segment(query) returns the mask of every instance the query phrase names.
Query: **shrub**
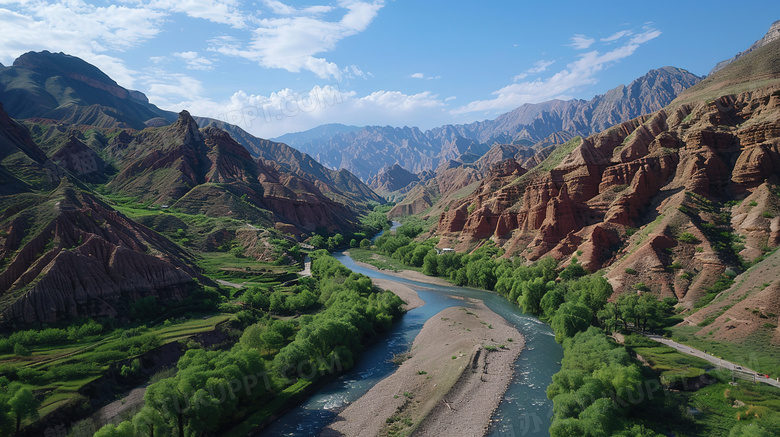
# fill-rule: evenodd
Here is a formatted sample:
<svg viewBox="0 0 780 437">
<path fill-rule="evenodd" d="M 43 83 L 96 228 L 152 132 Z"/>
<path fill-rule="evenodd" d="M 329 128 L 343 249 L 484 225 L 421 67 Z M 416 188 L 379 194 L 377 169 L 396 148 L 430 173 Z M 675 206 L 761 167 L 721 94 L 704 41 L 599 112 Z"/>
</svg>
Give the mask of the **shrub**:
<svg viewBox="0 0 780 437">
<path fill-rule="evenodd" d="M 685 232 L 678 236 L 677 240 L 683 243 L 693 244 L 699 242 L 698 238 L 691 233 L 687 232 Z"/>
<path fill-rule="evenodd" d="M 761 217 L 767 218 L 769 219 L 774 218 L 774 215 L 772 213 L 768 212 L 764 211 L 766 212 L 761 213 Z"/>
<path fill-rule="evenodd" d="M 14 352 L 15 355 L 21 357 L 26 357 L 31 355 L 31 354 L 30 350 L 20 343 L 16 343 L 13 348 Z"/>
<path fill-rule="evenodd" d="M 636 275 L 638 272 L 635 270 L 631 268 L 626 268 L 625 271 L 626 274 Z"/>
</svg>

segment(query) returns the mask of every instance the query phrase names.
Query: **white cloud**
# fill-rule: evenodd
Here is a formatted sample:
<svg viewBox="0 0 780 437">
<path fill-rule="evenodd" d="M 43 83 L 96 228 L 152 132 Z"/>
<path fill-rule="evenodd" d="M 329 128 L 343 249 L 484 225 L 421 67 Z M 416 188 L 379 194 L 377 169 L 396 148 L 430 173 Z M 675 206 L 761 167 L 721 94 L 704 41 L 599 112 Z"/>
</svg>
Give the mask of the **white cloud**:
<svg viewBox="0 0 780 437">
<path fill-rule="evenodd" d="M 290 89 L 283 89 L 268 95 L 249 94 L 243 91 L 236 92 L 226 102 L 214 102 L 199 98 L 190 99 L 183 91 L 181 101 L 168 99 L 163 108 L 173 110 L 186 108 L 193 114 L 222 120 L 236 125 L 259 137 L 270 138 L 289 132 L 303 131 L 325 123 L 347 123 L 361 125 L 426 125 L 430 127 L 447 122 L 452 117 L 444 109 L 444 102 L 430 92 L 407 94 L 397 91 L 376 91 L 364 96 L 359 96 L 353 91 L 341 91 L 337 84 L 322 86 L 316 86 L 307 92 L 297 93 Z M 175 85 L 169 84 L 170 88 L 161 83 L 157 88 L 173 94 L 178 91 Z"/>
<path fill-rule="evenodd" d="M 587 37 L 580 34 L 576 34 L 570 38 L 572 42 L 570 46 L 576 49 L 581 50 L 589 48 L 594 42 L 595 44 L 595 39 Z"/>
<path fill-rule="evenodd" d="M 150 8 L 169 12 L 182 13 L 193 18 L 203 19 L 220 24 L 226 24 L 236 28 L 245 28 L 249 21 L 254 20 L 250 15 L 245 14 L 239 10 L 240 2 L 236 0 L 152 0 L 145 4 Z M 145 0 L 133 0 L 138 4 L 144 4 Z"/>
<path fill-rule="evenodd" d="M 143 84 L 143 88 L 150 101 L 160 107 L 178 112 L 183 109 L 187 109 L 187 105 L 192 104 L 189 102 L 202 101 L 209 102 L 204 96 L 205 90 L 201 82 L 187 75 L 180 73 L 172 73 L 162 69 L 156 68 L 145 70 L 143 74 L 139 76 L 139 81 Z"/>
<path fill-rule="evenodd" d="M 454 115 L 483 111 L 500 111 L 513 109 L 525 103 L 536 103 L 557 98 L 566 98 L 578 88 L 597 82 L 596 74 L 613 63 L 632 55 L 640 45 L 659 36 L 662 32 L 651 28 L 645 28 L 643 33 L 637 34 L 628 40 L 624 45 L 604 53 L 595 50 L 581 54 L 577 60 L 568 64 L 566 68 L 545 79 L 539 79 L 511 84 L 492 93 L 497 97 L 492 99 L 474 101 L 452 111 Z M 542 68 L 543 64 L 539 64 L 534 68 Z"/>
<path fill-rule="evenodd" d="M 184 60 L 186 64 L 188 69 L 208 71 L 212 70 L 214 66 L 212 61 L 206 58 L 199 55 L 198 52 L 192 51 L 188 51 L 186 52 L 181 52 L 173 53 L 174 56 Z"/>
<path fill-rule="evenodd" d="M 330 6 L 311 6 L 300 9 L 298 9 L 275 0 L 265 0 L 264 2 L 269 9 L 275 14 L 280 15 L 315 15 L 330 12 L 334 8 Z"/>
<path fill-rule="evenodd" d="M 622 38 L 628 36 L 632 35 L 632 31 L 628 30 L 622 30 L 624 31 L 619 31 L 606 38 L 601 38 L 600 41 L 605 42 L 612 42 Z"/>
<path fill-rule="evenodd" d="M 3 5 L 14 5 L 16 11 L 0 8 L 0 22 L 4 23 L 0 37 L 0 62 L 9 63 L 24 52 L 41 50 L 60 51 L 79 57 L 95 65 L 122 85 L 128 87 L 133 87 L 135 73 L 126 67 L 120 59 L 104 54 L 110 51 L 122 51 L 133 48 L 159 34 L 159 27 L 164 17 L 163 13 L 141 7 L 115 6 L 99 7 L 78 0 L 72 0 L 65 2 L 21 1 L 4 1 Z"/>
<path fill-rule="evenodd" d="M 414 73 L 408 76 L 411 78 L 419 79 L 432 80 L 436 80 L 441 78 L 441 76 L 426 76 L 422 73 Z"/>
<path fill-rule="evenodd" d="M 276 9 L 284 13 L 282 17 L 262 19 L 252 33 L 251 42 L 245 45 L 240 44 L 236 40 L 224 39 L 213 40 L 211 49 L 222 54 L 245 58 L 256 62 L 266 68 L 280 68 L 292 72 L 307 70 L 324 79 L 333 78 L 340 80 L 343 72 L 336 64 L 316 55 L 334 50 L 338 42 L 347 37 L 363 32 L 375 17 L 384 5 L 383 1 L 367 2 L 351 0 L 343 0 L 338 3 L 340 8 L 347 10 L 339 21 L 329 21 L 311 15 L 305 16 L 289 16 L 288 12 L 294 11 L 283 8 L 284 4 L 274 2 Z"/>
<path fill-rule="evenodd" d="M 524 79 L 530 75 L 535 74 L 541 73 L 547 70 L 556 61 L 550 60 L 540 60 L 534 63 L 534 67 L 530 68 L 519 74 L 514 77 L 513 81 L 516 82 L 520 80 Z"/>
</svg>

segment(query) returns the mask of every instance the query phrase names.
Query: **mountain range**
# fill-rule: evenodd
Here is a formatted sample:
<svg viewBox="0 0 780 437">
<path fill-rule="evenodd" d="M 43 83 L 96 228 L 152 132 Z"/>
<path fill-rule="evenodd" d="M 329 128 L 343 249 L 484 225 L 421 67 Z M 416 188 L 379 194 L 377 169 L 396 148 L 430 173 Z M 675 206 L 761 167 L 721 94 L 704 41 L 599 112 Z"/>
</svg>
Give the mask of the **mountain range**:
<svg viewBox="0 0 780 437">
<path fill-rule="evenodd" d="M 276 139 L 311 155 L 327 167 L 346 169 L 367 182 L 382 170 L 396 164 L 413 173 L 434 169 L 448 160 L 474 161 L 483 155 L 495 144 L 510 144 L 531 146 L 540 142 L 547 145 L 561 143 L 577 135 L 589 135 L 613 125 L 660 109 L 669 103 L 683 90 L 697 83 L 701 79 L 687 71 L 672 66 L 650 71 L 627 86 L 621 85 L 588 101 L 576 99 L 566 101 L 556 100 L 535 104 L 526 104 L 495 119 L 461 125 L 447 125 L 425 131 L 413 127 L 367 126 L 357 130 L 354 126 L 326 125 L 304 132 L 287 134 Z"/>
<path fill-rule="evenodd" d="M 780 330 L 762 322 L 762 313 L 780 314 L 779 282 L 763 274 L 775 270 L 776 254 L 766 259 L 780 243 L 780 39 L 746 54 L 685 91 L 663 109 L 625 122 L 590 136 L 578 136 L 560 146 L 539 163 L 526 167 L 515 159 L 502 162 L 460 196 L 443 197 L 434 204 L 425 205 L 424 217 L 438 222 L 426 237 L 439 236 L 439 246 L 467 252 L 486 244 L 495 244 L 511 255 L 531 262 L 550 255 L 565 264 L 577 262 L 590 271 L 603 271 L 616 294 L 638 290 L 680 300 L 686 324 L 702 327 L 696 335 L 717 340 L 732 340 L 753 335 L 767 335 L 775 342 L 780 341 Z M 714 297 L 715 283 L 742 272 L 754 281 L 763 278 L 766 285 L 751 289 L 736 286 L 718 306 L 696 311 Z M 397 208 L 409 208 L 413 192 Z"/>
<path fill-rule="evenodd" d="M 190 252 L 160 233 L 193 232 L 190 249 L 211 250 L 228 245 L 249 256 L 269 256 L 263 238 L 278 238 L 266 228 L 288 238 L 306 238 L 316 231 L 333 233 L 354 231 L 360 215 L 383 199 L 347 171 L 328 170 L 310 157 L 282 144 L 258 139 L 234 127 L 201 118 L 202 128 L 187 111 L 175 114 L 156 108 L 140 92 L 124 89 L 92 65 L 63 53 L 29 52 L 17 59 L 12 66 L 0 68 L 0 212 L 0 323 L 4 326 L 52 322 L 75 317 L 113 317 L 124 312 L 134 302 L 149 296 L 165 301 L 181 300 L 210 280 L 202 276 Z M 124 208 L 147 210 L 133 219 L 119 211 Z M 197 217 L 220 219 L 211 223 Z"/>
</svg>

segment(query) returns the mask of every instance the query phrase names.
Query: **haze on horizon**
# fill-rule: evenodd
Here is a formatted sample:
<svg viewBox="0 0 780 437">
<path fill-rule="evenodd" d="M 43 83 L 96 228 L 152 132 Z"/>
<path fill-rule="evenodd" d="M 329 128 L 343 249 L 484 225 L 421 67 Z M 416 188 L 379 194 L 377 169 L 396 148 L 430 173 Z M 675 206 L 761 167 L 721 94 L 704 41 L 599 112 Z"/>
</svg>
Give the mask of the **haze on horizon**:
<svg viewBox="0 0 780 437">
<path fill-rule="evenodd" d="M 4 31 L 0 36 L 0 62 L 7 65 L 24 52 L 45 50 L 69 53 L 97 66 L 124 87 L 143 91 L 153 103 L 167 110 L 182 111 L 235 123 L 256 136 L 270 138 L 332 122 L 353 125 L 411 125 L 425 129 L 448 123 L 463 123 L 491 118 L 522 105 L 554 99 L 589 98 L 645 74 L 650 69 L 671 65 L 705 76 L 718 61 L 729 58 L 759 38 L 779 15 L 780 8 L 774 1 L 743 2 L 738 9 L 723 1 L 709 2 L 707 9 L 695 4 L 665 1 L 655 3 L 651 10 L 639 3 L 617 7 L 569 2 L 564 4 L 478 3 L 375 1 L 302 2 L 214 0 L 129 0 L 117 2 L 75 0 L 45 1 L 7 0 L 0 7 Z M 756 25 L 757 14 L 766 17 L 763 25 Z"/>
</svg>

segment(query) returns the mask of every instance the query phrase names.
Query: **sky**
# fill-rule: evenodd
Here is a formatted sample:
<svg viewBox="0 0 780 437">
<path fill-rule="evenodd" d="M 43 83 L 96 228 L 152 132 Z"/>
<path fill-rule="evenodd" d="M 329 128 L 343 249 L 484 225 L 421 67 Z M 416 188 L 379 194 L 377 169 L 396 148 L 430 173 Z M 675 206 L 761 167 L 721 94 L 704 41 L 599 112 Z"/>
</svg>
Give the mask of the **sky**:
<svg viewBox="0 0 780 437">
<path fill-rule="evenodd" d="M 574 98 L 589 99 L 621 84 L 627 84 L 656 67 L 675 66 L 705 76 L 717 62 L 738 53 L 763 36 L 773 22 L 780 19 L 780 1 L 710 1 L 706 3 L 658 0 L 653 2 L 580 1 L 534 2 L 530 1 L 350 0 L 264 1 L 212 0 L 122 0 L 117 2 L 77 0 L 0 0 L 0 64 L 9 65 L 24 52 L 47 50 L 77 56 L 99 67 L 122 86 L 144 92 L 155 105 L 171 111 L 189 110 L 192 114 L 231 122 L 260 137 L 271 138 L 325 124 L 415 126 L 426 129 L 446 124 L 463 123 L 494 118 L 525 103 Z"/>
</svg>

